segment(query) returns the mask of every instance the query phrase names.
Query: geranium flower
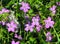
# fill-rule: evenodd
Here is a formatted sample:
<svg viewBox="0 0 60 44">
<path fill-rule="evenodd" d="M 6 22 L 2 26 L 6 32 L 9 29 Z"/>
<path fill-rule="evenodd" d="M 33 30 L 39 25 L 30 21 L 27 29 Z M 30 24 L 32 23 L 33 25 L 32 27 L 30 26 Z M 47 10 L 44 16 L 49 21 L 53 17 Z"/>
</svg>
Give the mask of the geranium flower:
<svg viewBox="0 0 60 44">
<path fill-rule="evenodd" d="M 56 12 L 56 6 L 54 4 L 50 9 L 51 12 L 52 10 L 52 14 L 55 14 Z"/>
<path fill-rule="evenodd" d="M 26 26 L 25 29 L 25 31 L 29 31 L 29 29 L 31 33 L 33 30 L 33 26 L 28 24 L 24 25 Z"/>
<path fill-rule="evenodd" d="M 51 41 L 52 39 L 51 34 L 52 33 L 48 32 L 46 34 L 46 41 Z"/>
<path fill-rule="evenodd" d="M 54 23 L 54 21 L 51 21 L 51 17 L 48 17 L 45 21 L 44 19 L 45 24 L 45 28 L 53 27 Z"/>
<path fill-rule="evenodd" d="M 22 40 L 22 39 L 21 35 L 15 34 L 14 37 L 20 40 Z"/>
<path fill-rule="evenodd" d="M 32 19 L 32 25 L 34 26 L 37 25 L 35 26 L 39 25 L 39 20 L 40 20 L 38 16 L 34 17 Z"/>
<path fill-rule="evenodd" d="M 13 21 L 11 21 L 11 22 L 6 24 L 7 26 L 8 31 L 11 32 L 9 31 L 15 32 L 16 28 L 17 28 L 17 24 Z"/>
<path fill-rule="evenodd" d="M 20 10 L 23 10 L 24 12 L 28 12 L 28 9 L 30 9 L 29 4 L 24 2 L 21 3 L 22 7 L 20 7 Z"/>
</svg>

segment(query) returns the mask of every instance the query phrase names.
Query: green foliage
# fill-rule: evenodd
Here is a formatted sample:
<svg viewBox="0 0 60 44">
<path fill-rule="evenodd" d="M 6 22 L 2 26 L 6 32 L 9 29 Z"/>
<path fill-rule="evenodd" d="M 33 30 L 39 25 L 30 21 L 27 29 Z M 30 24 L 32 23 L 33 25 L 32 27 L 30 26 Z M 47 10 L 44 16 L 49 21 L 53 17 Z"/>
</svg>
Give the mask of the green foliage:
<svg viewBox="0 0 60 44">
<path fill-rule="evenodd" d="M 18 22 L 19 22 L 21 26 L 18 28 L 20 29 L 18 33 L 19 34 L 21 34 L 23 38 L 20 42 L 20 44 L 60 44 L 60 6 L 56 5 L 56 1 L 57 2 L 59 2 L 60 0 L 3 0 L 1 1 L 0 2 L 0 10 L 5 7 L 6 8 L 10 10 L 15 12 L 14 15 L 18 20 Z M 19 9 L 21 6 L 22 5 L 18 3 L 21 3 L 23 1 L 29 3 L 30 9 L 26 14 L 28 17 L 29 15 L 29 19 L 31 22 L 31 19 L 34 15 L 35 17 L 37 13 L 40 17 L 40 22 L 43 26 L 44 27 L 44 19 L 45 19 L 49 16 L 53 17 L 52 18 L 52 21 L 53 19 L 55 23 L 53 28 L 46 29 L 46 28 L 42 28 L 40 32 L 39 33 L 35 31 L 37 30 L 34 29 L 34 32 L 25 32 L 24 30 L 24 26 L 27 22 L 27 21 L 24 16 L 25 13 Z M 0 25 L 0 44 L 7 44 L 11 43 L 11 41 L 14 37 L 13 38 L 14 33 L 9 33 L 7 30 L 7 29 L 5 25 L 4 27 Z M 6 21 L 8 22 L 9 20 L 8 15 L 9 17 L 10 13 L 2 13 L 4 14 L 0 14 L 0 21 L 3 21 L 1 20 Z M 52 35 L 53 38 L 51 42 L 46 42 L 46 37 L 45 36 L 46 32 L 47 32 L 50 31 Z M 55 15 L 53 15 L 49 9 L 49 8 L 53 6 L 54 5 L 55 5 L 57 6 L 56 11 L 57 11 Z"/>
</svg>

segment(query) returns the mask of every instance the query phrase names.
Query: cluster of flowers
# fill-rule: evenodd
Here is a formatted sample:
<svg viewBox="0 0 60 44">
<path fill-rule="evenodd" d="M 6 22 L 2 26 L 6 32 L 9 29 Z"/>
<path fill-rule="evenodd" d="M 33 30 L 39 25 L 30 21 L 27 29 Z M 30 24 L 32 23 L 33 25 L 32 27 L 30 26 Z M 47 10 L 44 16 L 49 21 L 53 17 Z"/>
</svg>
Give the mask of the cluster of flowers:
<svg viewBox="0 0 60 44">
<path fill-rule="evenodd" d="M 8 32 L 14 32 L 15 33 L 14 36 L 16 38 L 20 40 L 22 40 L 22 38 L 20 34 L 19 36 L 16 32 L 17 30 L 18 32 L 17 28 L 17 24 L 13 21 L 12 21 L 8 23 L 7 23 L 3 21 L 1 21 L 0 24 L 4 25 L 2 26 L 6 25 L 8 30 Z M 12 40 L 11 44 L 19 44 L 19 41 L 15 42 L 16 41 Z"/>
<path fill-rule="evenodd" d="M 29 32 L 28 31 L 30 30 L 30 32 L 33 32 L 35 26 L 38 33 L 42 27 L 39 22 L 40 19 L 39 16 L 37 16 L 32 18 L 32 23 L 24 25 L 27 27 L 25 27 L 25 31 Z M 53 27 L 54 23 L 55 22 L 51 20 L 51 17 L 48 17 L 48 18 L 44 20 L 45 24 L 45 28 L 48 28 Z M 47 38 L 46 41 L 50 41 L 52 39 L 51 34 L 50 32 L 47 32 L 46 37 Z"/>
<path fill-rule="evenodd" d="M 26 31 L 29 32 L 27 31 L 33 32 L 34 26 L 36 29 L 38 33 L 42 27 L 39 22 L 40 19 L 39 16 L 36 16 L 32 18 L 32 23 L 29 23 L 25 25 L 25 31 Z M 45 24 L 45 28 L 48 28 L 53 27 L 54 23 L 55 22 L 51 20 L 51 17 L 48 17 L 48 18 L 44 20 Z M 24 12 L 28 12 L 28 9 L 30 9 L 29 4 L 27 3 L 22 2 L 21 5 L 22 3 L 22 7 L 20 7 L 20 10 L 23 10 Z M 51 34 L 52 33 L 48 32 L 46 34 L 46 41 L 50 41 L 52 39 Z M 56 13 L 56 9 L 55 11 L 56 7 L 54 4 L 50 9 L 54 15 Z"/>
<path fill-rule="evenodd" d="M 14 21 L 10 21 L 12 22 L 6 24 L 8 31 L 9 32 L 16 32 L 17 30 L 17 25 Z M 21 35 L 19 35 L 15 33 L 14 37 L 20 40 L 22 40 L 22 39 Z M 12 40 L 11 44 L 19 44 L 19 41 L 15 42 L 16 41 Z"/>
<path fill-rule="evenodd" d="M 30 29 L 30 33 L 31 31 L 32 33 L 35 26 L 38 33 L 39 32 L 41 27 L 42 27 L 39 23 L 40 18 L 38 17 L 40 16 L 37 16 L 32 18 L 32 23 L 29 24 L 29 23 L 25 25 L 26 27 L 25 26 L 25 31 L 29 31 Z"/>
<path fill-rule="evenodd" d="M 22 11 L 26 13 L 27 11 L 28 13 L 28 9 L 30 9 L 29 4 L 24 2 L 21 3 L 22 7 L 20 7 L 20 10 L 24 10 Z"/>
<path fill-rule="evenodd" d="M 42 27 L 43 26 L 39 23 L 40 19 L 39 16 L 36 16 L 32 18 L 32 21 L 29 25 L 29 23 L 25 25 L 26 27 L 25 26 L 25 31 L 26 31 L 29 32 L 27 31 L 33 32 L 33 30 L 35 27 L 38 33 Z M 14 32 L 14 34 L 17 29 L 17 24 L 13 21 L 9 22 L 11 23 L 6 23 L 6 25 L 9 33 L 10 32 Z M 44 20 L 45 24 L 45 28 L 48 28 L 53 27 L 54 23 L 54 21 L 52 21 L 51 17 L 48 17 L 48 18 Z M 22 7 L 20 7 L 20 10 L 24 10 L 22 11 L 26 13 L 27 11 L 28 13 L 28 11 L 30 8 L 28 3 L 23 2 L 21 3 Z M 52 33 L 48 32 L 46 34 L 46 41 L 50 41 L 52 39 L 51 34 Z M 50 8 L 50 12 L 51 10 L 54 15 L 56 12 L 56 6 L 54 5 Z M 9 10 L 8 10 L 4 8 L 3 8 L 1 12 L 0 10 L 0 14 L 7 12 L 9 12 Z M 20 35 L 16 34 L 15 35 L 14 37 L 18 39 L 22 40 L 22 37 Z M 19 44 L 19 41 L 15 42 L 16 41 L 12 40 L 11 44 Z M 0 23 L 3 25 L 5 25 L 5 22 L 1 21 Z M 56 2 L 58 3 L 56 4 L 60 6 L 60 2 Z"/>
</svg>

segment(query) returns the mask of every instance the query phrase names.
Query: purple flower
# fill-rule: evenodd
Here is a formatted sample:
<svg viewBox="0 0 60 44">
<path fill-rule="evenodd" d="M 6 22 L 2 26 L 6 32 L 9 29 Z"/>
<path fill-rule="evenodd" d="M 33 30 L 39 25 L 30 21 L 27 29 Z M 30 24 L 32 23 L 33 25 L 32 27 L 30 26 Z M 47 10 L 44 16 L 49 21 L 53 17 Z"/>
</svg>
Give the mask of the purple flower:
<svg viewBox="0 0 60 44">
<path fill-rule="evenodd" d="M 18 38 L 18 35 L 16 34 L 13 36 L 16 38 Z"/>
<path fill-rule="evenodd" d="M 56 2 L 57 5 L 60 6 L 60 2 Z"/>
<path fill-rule="evenodd" d="M 22 39 L 21 35 L 15 34 L 14 37 L 20 40 L 22 40 Z"/>
<path fill-rule="evenodd" d="M 19 41 L 15 42 L 14 40 L 10 43 L 13 44 L 19 44 Z"/>
<path fill-rule="evenodd" d="M 6 12 L 7 13 L 11 12 L 7 9 L 5 8 L 3 8 L 2 11 L 4 14 Z"/>
<path fill-rule="evenodd" d="M 22 38 L 20 34 L 18 37 L 19 40 L 22 40 Z"/>
<path fill-rule="evenodd" d="M 40 20 L 38 16 L 34 17 L 32 19 L 32 25 L 34 26 L 37 25 L 35 26 L 39 25 L 39 20 Z"/>
<path fill-rule="evenodd" d="M 22 2 L 21 5 L 22 3 L 22 7 L 20 7 L 20 10 L 23 10 L 24 12 L 28 12 L 28 8 L 29 10 L 30 8 L 28 3 Z"/>
<path fill-rule="evenodd" d="M 7 13 L 11 12 L 7 9 L 5 8 L 3 8 L 1 12 L 0 10 L 0 14 Z"/>
<path fill-rule="evenodd" d="M 45 21 L 44 19 L 45 24 L 45 28 L 53 27 L 54 23 L 54 21 L 51 21 L 51 17 L 48 17 Z"/>
<path fill-rule="evenodd" d="M 29 29 L 31 33 L 33 30 L 33 26 L 32 26 L 28 24 L 24 25 L 26 26 L 25 29 L 25 31 L 29 31 Z"/>
<path fill-rule="evenodd" d="M 52 14 L 55 14 L 56 12 L 56 6 L 54 4 L 50 9 L 51 12 L 52 10 Z"/>
<path fill-rule="evenodd" d="M 55 11 L 52 11 L 52 14 L 55 14 L 56 13 L 56 9 Z"/>
<path fill-rule="evenodd" d="M 9 31 L 15 32 L 16 28 L 17 28 L 17 24 L 13 21 L 11 21 L 11 22 L 6 24 L 8 28 L 7 28 L 9 32 L 11 32 Z"/>
<path fill-rule="evenodd" d="M 51 41 L 52 39 L 51 34 L 52 33 L 48 32 L 46 34 L 46 41 Z"/>
<path fill-rule="evenodd" d="M 43 26 L 40 25 L 36 26 L 37 33 L 38 32 L 39 32 L 42 27 Z"/>
</svg>

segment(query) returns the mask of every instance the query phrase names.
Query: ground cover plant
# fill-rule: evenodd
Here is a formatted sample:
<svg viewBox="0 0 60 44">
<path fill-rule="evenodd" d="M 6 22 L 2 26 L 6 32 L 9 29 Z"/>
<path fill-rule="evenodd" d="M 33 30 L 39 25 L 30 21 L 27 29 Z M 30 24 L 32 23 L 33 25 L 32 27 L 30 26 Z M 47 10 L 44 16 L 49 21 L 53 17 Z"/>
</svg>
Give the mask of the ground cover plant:
<svg viewBox="0 0 60 44">
<path fill-rule="evenodd" d="M 60 44 L 60 1 L 58 0 L 0 0 L 0 44 Z"/>
</svg>

